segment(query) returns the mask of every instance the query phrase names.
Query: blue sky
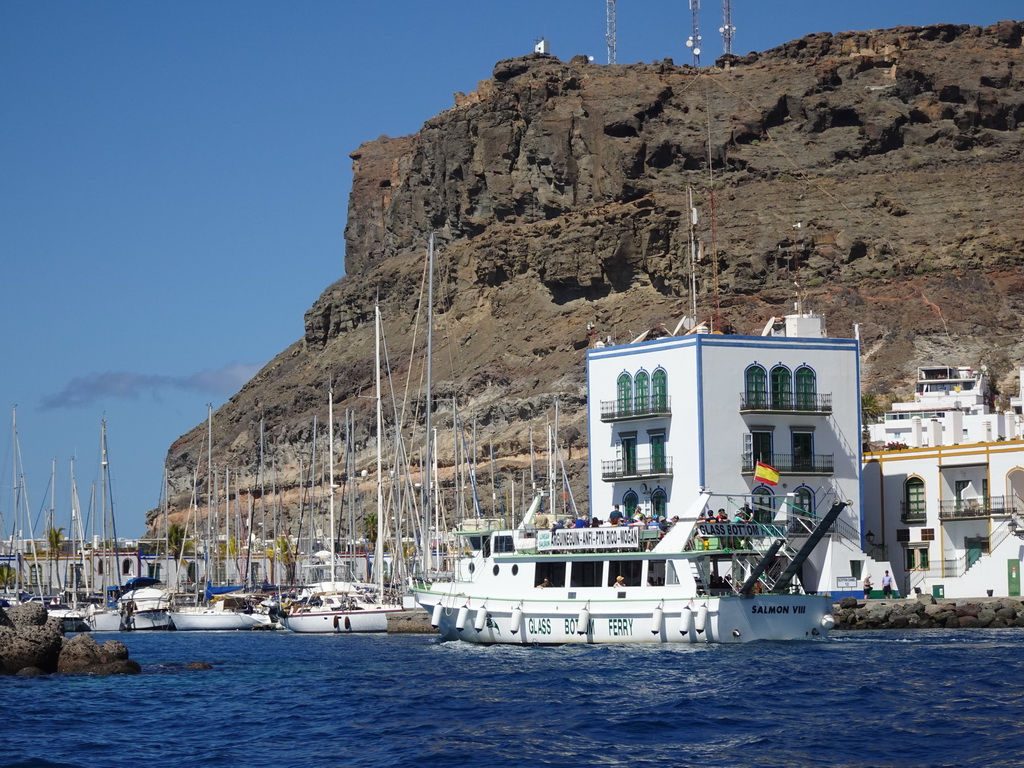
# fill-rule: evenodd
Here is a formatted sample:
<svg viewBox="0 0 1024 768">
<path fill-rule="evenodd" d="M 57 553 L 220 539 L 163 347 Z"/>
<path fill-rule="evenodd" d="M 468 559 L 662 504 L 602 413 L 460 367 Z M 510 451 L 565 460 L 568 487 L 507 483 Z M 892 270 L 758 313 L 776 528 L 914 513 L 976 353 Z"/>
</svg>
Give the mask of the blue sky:
<svg viewBox="0 0 1024 768">
<path fill-rule="evenodd" d="M 489 76 L 496 61 L 529 53 L 542 36 L 559 59 L 585 53 L 605 63 L 605 0 L 533 0 L 247 1 L 8 0 L 0 4 L 0 424 L 17 408 L 18 438 L 31 526 L 41 536 L 50 504 L 51 463 L 56 460 L 56 524 L 69 527 L 70 460 L 75 457 L 79 492 L 85 505 L 99 474 L 99 423 L 106 418 L 118 534 L 137 537 L 144 532 L 144 512 L 158 504 L 165 454 L 173 441 L 206 418 L 206 403 L 219 407 L 256 371 L 303 334 L 303 314 L 326 287 L 343 275 L 344 231 L 351 172 L 349 154 L 368 139 L 409 134 Z M 829 0 L 734 0 L 735 53 L 764 50 L 809 33 L 945 22 L 985 24 L 1022 15 L 1020 0 L 971 3 L 926 0 L 835 2 Z M 692 61 L 685 42 L 691 32 L 688 0 L 619 0 L 617 62 Z M 14 443 L 10 428 L 0 426 L 0 535 L 9 536 L 14 524 Z M 703 65 L 721 54 L 721 2 L 702 0 Z"/>
</svg>

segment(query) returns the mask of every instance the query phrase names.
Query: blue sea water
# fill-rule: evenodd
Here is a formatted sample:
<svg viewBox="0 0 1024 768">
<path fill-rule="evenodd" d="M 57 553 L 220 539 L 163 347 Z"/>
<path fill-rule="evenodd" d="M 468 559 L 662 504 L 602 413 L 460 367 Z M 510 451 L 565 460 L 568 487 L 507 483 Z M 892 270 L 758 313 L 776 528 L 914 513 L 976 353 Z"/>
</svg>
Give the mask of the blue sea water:
<svg viewBox="0 0 1024 768">
<path fill-rule="evenodd" d="M 23 767 L 254 766 L 482 766 L 901 766 L 1016 766 L 1024 763 L 1019 717 L 1024 703 L 1024 633 L 1012 630 L 835 632 L 825 641 L 727 646 L 632 646 L 482 647 L 418 635 L 360 636 L 302 636 L 284 632 L 184 633 L 164 632 L 102 635 L 123 640 L 144 671 L 139 676 L 4 678 L 2 765 Z M 190 661 L 208 661 L 212 670 L 185 670 Z"/>
</svg>

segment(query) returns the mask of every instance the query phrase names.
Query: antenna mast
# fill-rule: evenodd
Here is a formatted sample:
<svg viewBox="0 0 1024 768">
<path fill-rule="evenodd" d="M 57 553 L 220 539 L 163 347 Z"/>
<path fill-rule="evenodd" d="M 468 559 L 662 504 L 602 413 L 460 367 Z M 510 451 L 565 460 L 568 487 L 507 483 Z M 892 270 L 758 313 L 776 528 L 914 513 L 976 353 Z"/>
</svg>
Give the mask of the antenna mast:
<svg viewBox="0 0 1024 768">
<path fill-rule="evenodd" d="M 607 64 L 612 65 L 617 63 L 616 13 L 615 0 L 606 0 L 606 33 L 607 55 Z"/>
<path fill-rule="evenodd" d="M 732 23 L 731 12 L 732 0 L 722 0 L 723 20 L 723 25 L 719 30 L 722 35 L 723 43 L 723 53 L 731 56 L 733 52 L 732 45 L 735 28 Z"/>
<path fill-rule="evenodd" d="M 692 49 L 693 59 L 693 66 L 700 67 L 700 54 L 701 36 L 699 32 L 699 20 L 700 0 L 689 0 L 692 19 L 692 33 L 686 44 L 687 47 Z"/>
</svg>

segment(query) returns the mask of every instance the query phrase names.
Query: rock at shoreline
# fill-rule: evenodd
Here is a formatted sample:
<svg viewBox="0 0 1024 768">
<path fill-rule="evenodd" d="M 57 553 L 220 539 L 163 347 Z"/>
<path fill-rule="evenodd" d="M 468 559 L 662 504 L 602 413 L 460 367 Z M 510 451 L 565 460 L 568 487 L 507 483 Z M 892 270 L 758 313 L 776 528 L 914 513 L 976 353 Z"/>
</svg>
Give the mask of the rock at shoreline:
<svg viewBox="0 0 1024 768">
<path fill-rule="evenodd" d="M 38 603 L 26 603 L 6 609 L 0 608 L 0 673 L 27 676 L 45 675 L 57 672 L 71 674 L 138 674 L 141 670 L 140 664 L 128 658 L 128 649 L 119 641 L 109 640 L 100 647 L 90 634 L 79 634 L 70 639 L 65 639 L 61 619 L 49 618 L 46 608 Z"/>
<path fill-rule="evenodd" d="M 837 630 L 860 629 L 955 628 L 991 628 L 1024 627 L 1024 602 L 1016 598 L 993 598 L 966 600 L 940 600 L 928 595 L 920 595 L 912 599 L 862 601 L 855 598 L 844 598 L 836 604 L 833 614 Z"/>
</svg>

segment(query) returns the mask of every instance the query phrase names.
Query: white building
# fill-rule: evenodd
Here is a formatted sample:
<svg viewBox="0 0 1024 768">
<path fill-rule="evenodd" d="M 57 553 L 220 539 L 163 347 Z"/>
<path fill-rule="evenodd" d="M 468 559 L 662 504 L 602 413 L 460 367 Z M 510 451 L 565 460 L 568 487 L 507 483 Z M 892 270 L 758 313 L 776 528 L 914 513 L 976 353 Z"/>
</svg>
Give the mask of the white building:
<svg viewBox="0 0 1024 768">
<path fill-rule="evenodd" d="M 1021 595 L 1020 571 L 1024 553 L 1019 516 L 1024 509 L 1024 440 L 1005 441 L 887 451 L 864 454 L 863 498 L 869 555 L 890 562 L 902 592 L 909 594 L 920 592 L 948 598 Z"/>
<path fill-rule="evenodd" d="M 590 350 L 587 357 L 590 449 L 590 497 L 594 516 L 607 518 L 614 505 L 667 516 L 683 515 L 701 487 L 717 494 L 714 505 L 731 515 L 746 502 L 777 522 L 792 514 L 823 515 L 836 499 L 851 501 L 834 528 L 803 567 L 804 586 L 838 595 L 858 593 L 866 556 L 861 549 L 860 458 L 861 438 L 858 341 L 825 338 L 821 317 L 809 313 L 788 316 L 780 328 L 769 322 L 763 336 L 695 334 Z M 770 465 L 781 473 L 775 487 L 754 480 L 757 462 Z"/>
<path fill-rule="evenodd" d="M 993 395 L 986 367 L 929 365 L 918 368 L 914 397 L 912 402 L 894 402 L 881 423 L 868 425 L 869 440 L 885 445 L 894 443 L 914 448 L 1021 438 L 1022 417 L 1011 412 L 999 413 L 992 410 Z"/>
</svg>

